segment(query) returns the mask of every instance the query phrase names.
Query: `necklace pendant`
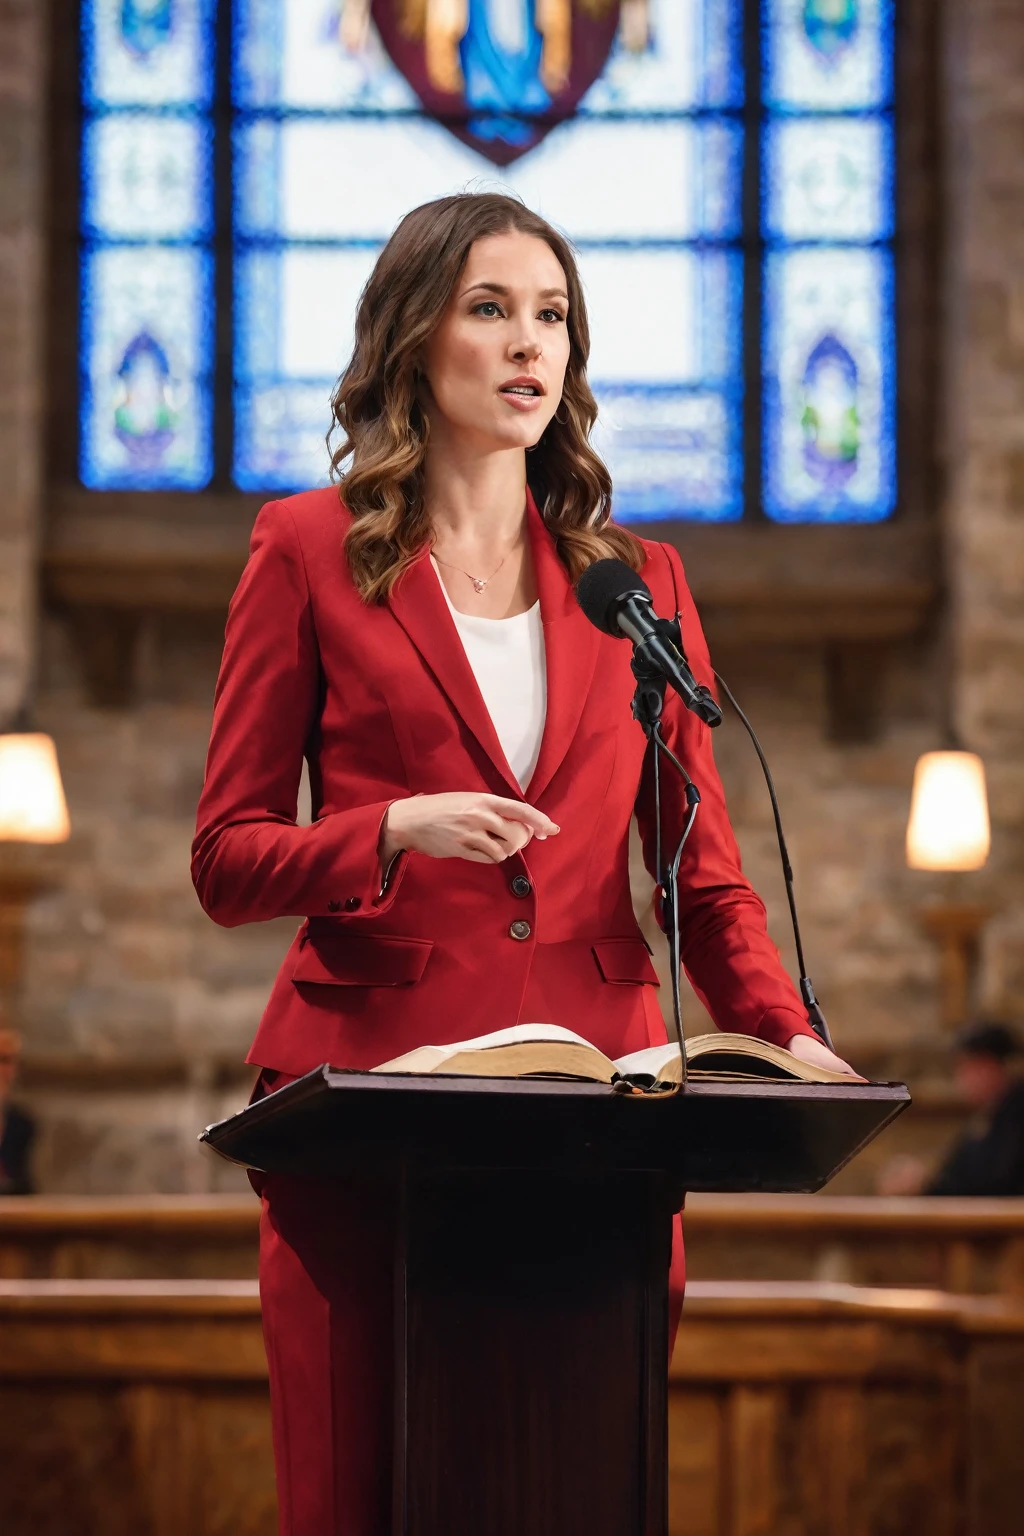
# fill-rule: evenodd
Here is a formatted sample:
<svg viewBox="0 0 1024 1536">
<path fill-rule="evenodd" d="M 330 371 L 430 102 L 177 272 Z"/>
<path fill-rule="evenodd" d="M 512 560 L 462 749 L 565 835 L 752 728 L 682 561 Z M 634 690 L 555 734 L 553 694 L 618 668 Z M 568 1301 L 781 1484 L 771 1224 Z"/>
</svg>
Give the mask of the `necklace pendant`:
<svg viewBox="0 0 1024 1536">
<path fill-rule="evenodd" d="M 475 578 L 471 578 L 475 590 L 478 594 L 483 592 L 488 581 Z"/>
</svg>

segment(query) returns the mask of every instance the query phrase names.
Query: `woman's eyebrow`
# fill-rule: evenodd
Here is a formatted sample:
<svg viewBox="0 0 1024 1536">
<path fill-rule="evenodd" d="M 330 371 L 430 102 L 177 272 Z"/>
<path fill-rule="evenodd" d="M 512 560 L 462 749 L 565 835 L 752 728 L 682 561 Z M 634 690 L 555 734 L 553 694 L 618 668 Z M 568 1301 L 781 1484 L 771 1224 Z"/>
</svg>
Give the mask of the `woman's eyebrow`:
<svg viewBox="0 0 1024 1536">
<path fill-rule="evenodd" d="M 479 281 L 470 285 L 463 291 L 463 295 L 479 290 L 485 290 L 503 296 L 508 296 L 510 289 L 506 286 L 498 283 L 487 281 Z"/>
<path fill-rule="evenodd" d="M 462 293 L 463 297 L 478 290 L 490 292 L 505 298 L 512 292 L 508 286 L 494 282 L 482 280 L 469 285 Z M 540 291 L 539 298 L 561 298 L 568 302 L 568 296 L 564 289 L 555 287 L 546 289 Z"/>
</svg>

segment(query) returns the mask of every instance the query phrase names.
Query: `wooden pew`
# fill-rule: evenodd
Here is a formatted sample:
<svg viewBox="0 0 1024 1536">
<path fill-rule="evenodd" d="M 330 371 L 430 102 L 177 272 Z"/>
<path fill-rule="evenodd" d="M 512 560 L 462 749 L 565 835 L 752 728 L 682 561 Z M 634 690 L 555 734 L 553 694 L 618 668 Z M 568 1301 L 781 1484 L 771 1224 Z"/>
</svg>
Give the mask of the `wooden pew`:
<svg viewBox="0 0 1024 1536">
<path fill-rule="evenodd" d="M 0 1526 L 4 1536 L 275 1536 L 276 1517 L 266 1380 L 258 1291 L 254 1281 L 5 1281 L 0 1281 Z"/>
<path fill-rule="evenodd" d="M 670 1536 L 922 1536 L 1009 1536 L 1020 1531 L 1024 1486 L 1024 1308 L 1010 1300 L 824 1284 L 695 1282 L 689 1288 L 670 1378 Z"/>
<path fill-rule="evenodd" d="M 670 1382 L 671 1536 L 1017 1536 L 1024 1499 L 1024 1308 L 1012 1300 L 816 1284 L 695 1283 L 690 1288 Z M 252 1281 L 7 1281 L 0 1282 L 0 1524 L 4 1536 L 273 1536 L 275 1529 L 269 1421 L 257 1291 Z"/>
<path fill-rule="evenodd" d="M 685 1215 L 688 1268 L 693 1279 L 833 1280 L 866 1285 L 903 1285 L 966 1293 L 1024 1294 L 1024 1200 L 982 1201 L 820 1196 L 690 1196 Z M 250 1278 L 255 1276 L 259 1203 L 251 1196 L 45 1197 L 0 1200 L 0 1278 Z"/>
<path fill-rule="evenodd" d="M 695 1195 L 688 1197 L 684 1219 L 689 1273 L 693 1279 L 834 1280 L 860 1285 L 920 1287 L 962 1293 L 1024 1295 L 1024 1199 L 995 1200 L 829 1196 Z"/>
<path fill-rule="evenodd" d="M 0 1198 L 0 1278 L 155 1278 L 238 1279 L 256 1277 L 259 1203 L 255 1196 L 151 1196 L 142 1197 L 40 1196 L 24 1198 Z"/>
</svg>

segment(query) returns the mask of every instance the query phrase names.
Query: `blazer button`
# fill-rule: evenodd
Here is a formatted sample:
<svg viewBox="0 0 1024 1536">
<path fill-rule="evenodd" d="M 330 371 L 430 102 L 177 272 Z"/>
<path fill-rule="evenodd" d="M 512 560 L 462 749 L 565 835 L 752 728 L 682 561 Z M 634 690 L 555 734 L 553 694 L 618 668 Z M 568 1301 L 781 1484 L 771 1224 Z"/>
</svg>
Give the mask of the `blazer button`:
<svg viewBox="0 0 1024 1536">
<path fill-rule="evenodd" d="M 327 911 L 330 913 L 338 913 L 341 909 L 341 902 L 337 900 L 329 900 L 327 903 Z"/>
<path fill-rule="evenodd" d="M 509 933 L 512 938 L 518 940 L 525 940 L 530 937 L 531 931 L 531 926 L 526 920 L 515 920 L 510 924 Z"/>
<path fill-rule="evenodd" d="M 510 886 L 512 894 L 518 898 L 525 898 L 531 894 L 532 887 L 530 882 L 525 876 L 517 875 L 511 881 Z"/>
<path fill-rule="evenodd" d="M 361 899 L 358 897 L 351 897 L 345 900 L 344 907 L 346 911 L 355 911 L 359 909 L 361 905 Z"/>
</svg>

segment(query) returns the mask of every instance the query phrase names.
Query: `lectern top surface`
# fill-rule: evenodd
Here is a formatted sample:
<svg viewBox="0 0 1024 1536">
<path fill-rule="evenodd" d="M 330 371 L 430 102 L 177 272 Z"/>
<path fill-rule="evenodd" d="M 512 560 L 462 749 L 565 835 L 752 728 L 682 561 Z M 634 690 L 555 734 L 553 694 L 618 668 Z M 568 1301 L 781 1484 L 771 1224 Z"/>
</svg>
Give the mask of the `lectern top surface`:
<svg viewBox="0 0 1024 1536">
<path fill-rule="evenodd" d="M 815 1084 L 759 1081 L 690 1083 L 683 1092 L 650 1095 L 617 1093 L 608 1085 L 580 1082 L 354 1073 L 322 1067 L 204 1132 L 201 1139 L 227 1158 L 259 1169 L 331 1177 L 371 1168 L 549 1171 L 591 1177 L 621 1171 L 662 1175 L 686 1190 L 816 1190 L 908 1105 L 910 1096 L 904 1084 Z"/>
</svg>

